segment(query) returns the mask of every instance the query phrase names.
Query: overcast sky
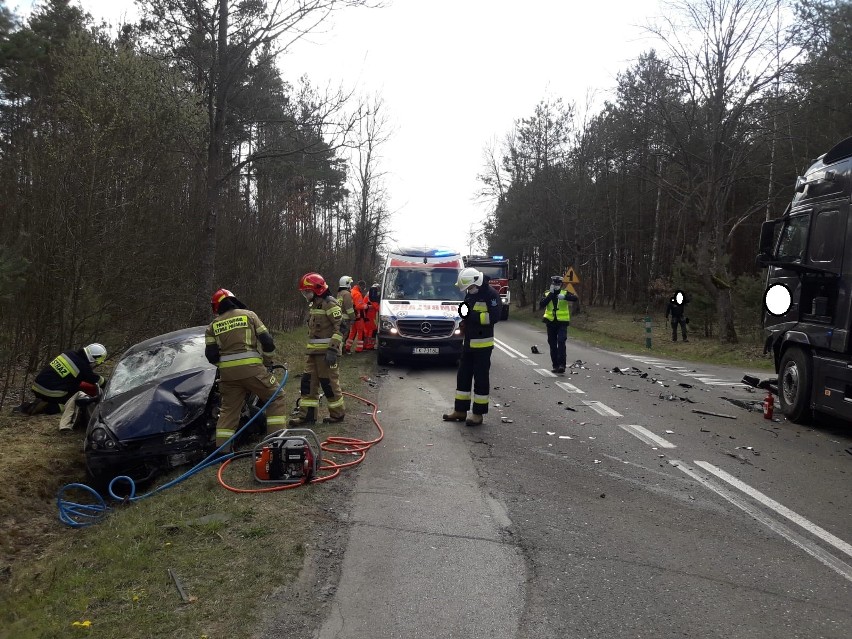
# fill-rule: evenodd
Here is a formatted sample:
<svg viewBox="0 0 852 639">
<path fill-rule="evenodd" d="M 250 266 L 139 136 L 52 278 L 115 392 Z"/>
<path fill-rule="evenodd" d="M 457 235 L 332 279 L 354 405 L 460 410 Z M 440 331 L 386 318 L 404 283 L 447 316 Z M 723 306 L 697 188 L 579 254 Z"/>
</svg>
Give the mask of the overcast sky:
<svg viewBox="0 0 852 639">
<path fill-rule="evenodd" d="M 386 173 L 393 239 L 405 244 L 437 244 L 468 251 L 471 229 L 479 229 L 489 210 L 475 201 L 486 145 L 502 139 L 520 118 L 529 117 L 540 100 L 560 98 L 583 108 L 591 94 L 598 104 L 612 95 L 617 73 L 628 68 L 641 52 L 654 46 L 641 27 L 659 12 L 658 0 L 609 0 L 602 2 L 567 0 L 388 0 L 382 9 L 348 9 L 336 14 L 321 32 L 296 44 L 280 63 L 286 79 L 294 80 L 306 73 L 314 85 L 352 87 L 365 96 L 381 94 L 394 134 L 382 151 L 381 167 Z M 81 6 L 92 15 L 115 23 L 123 16 L 135 18 L 133 0 L 80 0 Z M 31 2 L 18 0 L 18 6 L 25 9 Z"/>
</svg>

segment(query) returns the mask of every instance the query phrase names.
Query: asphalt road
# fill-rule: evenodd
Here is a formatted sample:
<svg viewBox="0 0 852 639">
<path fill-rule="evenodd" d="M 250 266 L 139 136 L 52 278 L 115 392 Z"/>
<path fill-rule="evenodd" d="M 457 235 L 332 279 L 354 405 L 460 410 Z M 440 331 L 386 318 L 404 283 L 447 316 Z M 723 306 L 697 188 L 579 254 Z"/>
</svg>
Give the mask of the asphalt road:
<svg viewBox="0 0 852 639">
<path fill-rule="evenodd" d="M 852 425 L 803 427 L 745 410 L 741 402 L 761 402 L 763 393 L 750 393 L 738 383 L 746 371 L 645 357 L 627 356 L 582 346 L 569 339 L 569 362 L 580 361 L 564 375 L 552 375 L 544 332 L 510 321 L 497 326 L 498 346 L 493 353 L 491 409 L 482 428 L 442 422 L 441 414 L 451 409 L 456 374 L 452 368 L 417 364 L 392 367 L 377 379 L 385 439 L 360 467 L 338 539 L 341 548 L 333 583 L 324 590 L 330 602 L 313 619 L 312 636 L 323 639 L 451 637 L 562 638 L 599 637 L 852 638 L 852 453 Z M 287 612 L 281 612 L 271 637 L 287 626 Z M 319 553 L 314 562 L 335 561 Z M 736 418 L 698 414 L 699 410 Z"/>
</svg>

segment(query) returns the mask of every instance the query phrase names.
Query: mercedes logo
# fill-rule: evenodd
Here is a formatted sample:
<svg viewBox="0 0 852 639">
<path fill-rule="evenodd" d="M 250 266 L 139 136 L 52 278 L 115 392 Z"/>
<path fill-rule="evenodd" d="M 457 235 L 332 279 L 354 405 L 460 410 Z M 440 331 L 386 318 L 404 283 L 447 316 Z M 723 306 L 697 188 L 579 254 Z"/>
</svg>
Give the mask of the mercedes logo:
<svg viewBox="0 0 852 639">
<path fill-rule="evenodd" d="M 432 327 L 430 322 L 423 322 L 420 326 L 421 333 L 426 334 L 427 334 L 431 333 Z"/>
</svg>

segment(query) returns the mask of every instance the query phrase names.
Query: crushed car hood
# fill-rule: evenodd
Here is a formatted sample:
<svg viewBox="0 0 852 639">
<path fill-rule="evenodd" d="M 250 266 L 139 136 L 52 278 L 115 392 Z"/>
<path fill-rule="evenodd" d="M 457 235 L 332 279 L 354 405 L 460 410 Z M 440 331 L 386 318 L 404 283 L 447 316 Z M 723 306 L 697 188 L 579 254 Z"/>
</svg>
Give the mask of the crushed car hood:
<svg viewBox="0 0 852 639">
<path fill-rule="evenodd" d="M 212 367 L 187 371 L 134 389 L 101 402 L 92 419 L 106 426 L 121 441 L 137 439 L 179 431 L 203 415 L 216 377 L 216 369 Z"/>
</svg>

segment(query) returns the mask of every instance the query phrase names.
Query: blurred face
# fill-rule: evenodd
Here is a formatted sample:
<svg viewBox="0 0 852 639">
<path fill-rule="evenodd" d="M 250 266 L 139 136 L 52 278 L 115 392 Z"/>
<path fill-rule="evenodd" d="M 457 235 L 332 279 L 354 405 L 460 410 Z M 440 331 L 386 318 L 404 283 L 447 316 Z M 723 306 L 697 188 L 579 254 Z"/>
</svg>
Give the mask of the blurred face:
<svg viewBox="0 0 852 639">
<path fill-rule="evenodd" d="M 466 289 L 466 293 L 471 294 L 475 294 L 479 291 L 479 287 L 475 285 L 471 285 Z"/>
<path fill-rule="evenodd" d="M 307 290 L 302 290 L 301 292 L 303 296 L 309 303 L 313 301 L 315 298 L 315 294 L 313 291 Z"/>
</svg>

